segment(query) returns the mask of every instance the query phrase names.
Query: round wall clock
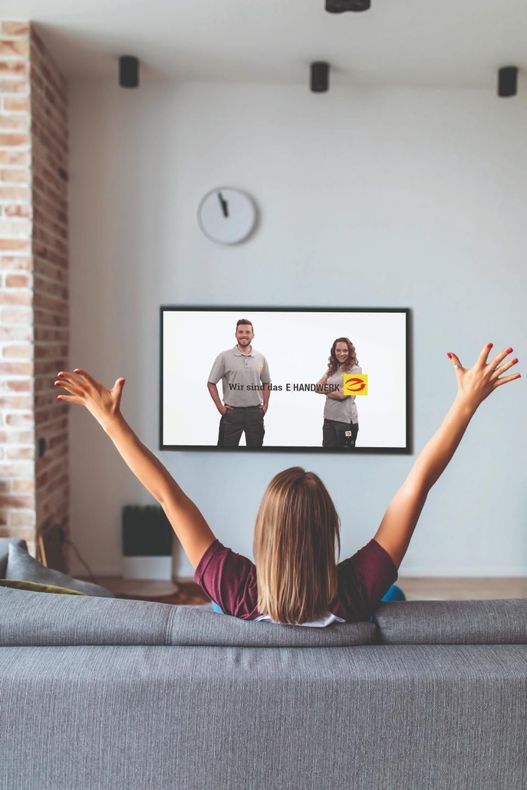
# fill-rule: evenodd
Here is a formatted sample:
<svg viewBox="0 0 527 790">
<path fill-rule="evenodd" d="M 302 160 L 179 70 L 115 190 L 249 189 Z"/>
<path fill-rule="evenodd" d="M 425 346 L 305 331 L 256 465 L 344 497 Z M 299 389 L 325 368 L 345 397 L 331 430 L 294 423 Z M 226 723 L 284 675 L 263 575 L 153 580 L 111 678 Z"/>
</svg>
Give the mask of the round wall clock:
<svg viewBox="0 0 527 790">
<path fill-rule="evenodd" d="M 230 187 L 218 187 L 207 193 L 201 201 L 198 210 L 198 222 L 201 229 L 206 236 L 213 241 L 225 244 L 236 244 L 247 238 L 254 229 L 256 222 L 256 206 L 253 200 L 246 192 Z"/>
</svg>

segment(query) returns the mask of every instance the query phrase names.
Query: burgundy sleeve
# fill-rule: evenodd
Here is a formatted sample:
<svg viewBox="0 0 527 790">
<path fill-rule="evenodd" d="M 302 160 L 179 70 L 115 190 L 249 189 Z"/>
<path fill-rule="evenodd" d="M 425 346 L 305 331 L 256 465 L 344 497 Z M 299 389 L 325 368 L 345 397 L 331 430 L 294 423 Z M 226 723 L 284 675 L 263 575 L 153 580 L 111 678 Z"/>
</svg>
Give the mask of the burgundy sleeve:
<svg viewBox="0 0 527 790">
<path fill-rule="evenodd" d="M 368 618 L 377 607 L 382 597 L 396 580 L 398 576 L 397 569 L 390 555 L 373 539 L 348 559 L 338 565 L 338 591 L 340 601 L 347 615 L 356 618 Z"/>
<path fill-rule="evenodd" d="M 216 539 L 205 552 L 195 570 L 194 579 L 211 599 L 220 606 L 224 613 L 244 619 L 252 619 L 259 615 L 256 609 L 256 576 L 254 564 L 247 558 L 222 545 L 220 541 Z"/>
</svg>

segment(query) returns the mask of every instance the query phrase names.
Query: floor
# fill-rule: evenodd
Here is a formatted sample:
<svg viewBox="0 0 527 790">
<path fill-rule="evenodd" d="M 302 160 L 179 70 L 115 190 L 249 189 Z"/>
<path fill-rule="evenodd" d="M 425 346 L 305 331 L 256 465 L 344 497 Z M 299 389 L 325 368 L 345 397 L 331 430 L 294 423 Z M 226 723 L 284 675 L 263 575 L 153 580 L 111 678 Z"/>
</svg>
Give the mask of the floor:
<svg viewBox="0 0 527 790">
<path fill-rule="evenodd" d="M 502 578 L 492 577 L 483 578 L 451 577 L 409 577 L 401 576 L 397 583 L 403 589 L 408 600 L 455 600 L 513 598 L 527 598 L 527 577 Z M 109 588 L 115 593 L 134 594 L 154 597 L 173 594 L 177 589 L 177 581 L 130 580 L 117 577 L 97 577 L 98 583 Z M 188 577 L 181 582 L 192 582 Z"/>
</svg>

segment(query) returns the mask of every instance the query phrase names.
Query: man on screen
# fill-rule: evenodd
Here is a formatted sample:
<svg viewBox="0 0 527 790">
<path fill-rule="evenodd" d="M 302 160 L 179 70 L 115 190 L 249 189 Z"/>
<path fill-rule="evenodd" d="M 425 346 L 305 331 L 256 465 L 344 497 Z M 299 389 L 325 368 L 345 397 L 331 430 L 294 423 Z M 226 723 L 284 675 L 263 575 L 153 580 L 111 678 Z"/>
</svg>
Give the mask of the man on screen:
<svg viewBox="0 0 527 790">
<path fill-rule="evenodd" d="M 236 325 L 235 335 L 237 343 L 233 348 L 222 352 L 217 356 L 208 379 L 208 390 L 221 416 L 217 447 L 237 447 L 244 431 L 247 448 L 262 447 L 265 430 L 264 425 L 264 416 L 267 410 L 270 396 L 270 376 L 268 364 L 264 355 L 254 350 L 251 344 L 254 337 L 253 323 L 246 319 L 240 319 Z M 216 384 L 222 379 L 223 403 L 220 398 Z"/>
</svg>

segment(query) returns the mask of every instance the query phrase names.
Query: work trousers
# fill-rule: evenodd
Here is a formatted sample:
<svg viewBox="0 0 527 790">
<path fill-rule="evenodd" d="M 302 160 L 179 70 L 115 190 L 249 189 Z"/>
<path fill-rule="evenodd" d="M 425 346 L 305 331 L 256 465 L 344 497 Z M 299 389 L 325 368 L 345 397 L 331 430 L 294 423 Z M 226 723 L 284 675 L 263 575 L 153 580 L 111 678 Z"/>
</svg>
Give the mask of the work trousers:
<svg viewBox="0 0 527 790">
<path fill-rule="evenodd" d="M 246 446 L 249 448 L 255 448 L 262 447 L 265 432 L 264 423 L 264 414 L 262 408 L 258 406 L 251 406 L 247 407 L 231 407 L 220 419 L 218 442 L 217 447 L 238 447 L 243 432 L 245 432 Z"/>
</svg>

